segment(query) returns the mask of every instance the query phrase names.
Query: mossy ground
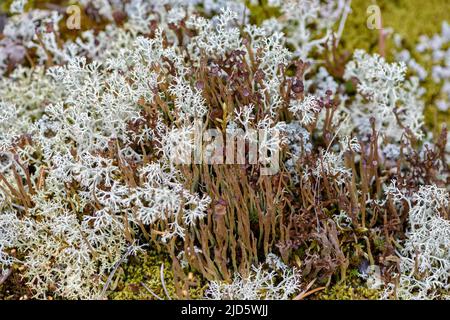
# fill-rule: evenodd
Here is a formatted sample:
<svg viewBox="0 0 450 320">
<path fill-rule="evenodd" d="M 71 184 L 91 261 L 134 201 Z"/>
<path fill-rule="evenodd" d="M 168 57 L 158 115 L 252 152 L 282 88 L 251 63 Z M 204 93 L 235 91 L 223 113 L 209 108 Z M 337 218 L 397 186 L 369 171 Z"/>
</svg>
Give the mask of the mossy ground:
<svg viewBox="0 0 450 320">
<path fill-rule="evenodd" d="M 150 251 L 131 258 L 128 263 L 119 269 L 111 288 L 110 299 L 123 300 L 152 300 L 157 299 L 147 290 L 149 289 L 155 294 L 162 299 L 167 299 L 175 296 L 175 287 L 173 281 L 174 280 L 170 258 L 163 254 L 159 254 L 154 251 Z M 189 298 L 196 299 L 203 297 L 205 284 L 193 273 L 188 274 L 191 277 L 189 293 Z M 163 279 L 161 279 L 161 265 L 164 265 L 163 272 Z M 163 280 L 169 297 L 166 295 L 162 282 Z"/>
</svg>

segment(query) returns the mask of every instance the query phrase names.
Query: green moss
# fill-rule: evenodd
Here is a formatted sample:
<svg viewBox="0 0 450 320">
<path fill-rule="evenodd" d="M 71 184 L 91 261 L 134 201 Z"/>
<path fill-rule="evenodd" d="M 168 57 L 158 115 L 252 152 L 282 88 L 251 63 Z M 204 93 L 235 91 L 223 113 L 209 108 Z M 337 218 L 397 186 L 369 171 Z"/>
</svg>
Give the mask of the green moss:
<svg viewBox="0 0 450 320">
<path fill-rule="evenodd" d="M 415 43 L 421 35 L 425 34 L 430 36 L 440 31 L 442 22 L 450 19 L 450 2 L 445 0 L 430 0 L 426 1 L 420 0 L 352 0 L 352 12 L 349 14 L 342 40 L 348 50 L 352 51 L 357 48 L 365 49 L 368 51 L 378 51 L 378 45 L 379 31 L 367 29 L 367 8 L 371 5 L 375 4 L 379 6 L 381 10 L 383 28 L 391 28 L 398 33 L 411 44 Z M 388 42 L 387 44 L 392 46 L 392 42 Z"/>
<path fill-rule="evenodd" d="M 120 300 L 153 300 L 156 298 L 140 283 L 142 283 L 154 293 L 163 299 L 168 299 L 164 291 L 160 275 L 160 269 L 162 264 L 164 264 L 164 283 L 171 298 L 176 298 L 175 287 L 173 281 L 172 263 L 169 257 L 152 251 L 132 258 L 126 265 L 119 269 L 117 279 L 114 281 L 112 291 L 109 295 L 109 299 Z M 201 281 L 193 279 L 189 292 L 190 298 L 195 299 L 203 297 L 204 288 Z"/>
<path fill-rule="evenodd" d="M 8 13 L 9 13 L 9 9 L 11 4 L 12 4 L 13 0 L 4 0 L 0 5 L 0 11 L 2 11 Z M 34 0 L 30 0 L 25 7 L 25 9 L 29 9 L 29 8 L 33 7 L 34 3 Z"/>
<path fill-rule="evenodd" d="M 250 22 L 254 24 L 260 25 L 264 20 L 269 19 L 273 17 L 277 17 L 281 14 L 278 8 L 269 6 L 267 0 L 258 1 L 260 2 L 260 3 L 256 5 L 247 0 L 246 4 L 249 9 L 250 13 Z"/>
<path fill-rule="evenodd" d="M 411 51 L 415 59 L 429 71 L 432 66 L 413 50 L 421 34 L 431 36 L 441 31 L 442 21 L 450 21 L 450 2 L 445 0 L 352 0 L 352 12 L 349 16 L 346 25 L 345 31 L 343 35 L 342 44 L 348 52 L 353 52 L 355 49 L 360 48 L 372 53 L 379 52 L 379 31 L 367 29 L 367 20 L 368 16 L 367 11 L 368 6 L 375 4 L 379 6 L 381 10 L 383 28 L 390 28 L 395 32 L 401 35 L 404 40 L 403 46 Z M 433 128 L 437 130 L 440 124 L 445 122 L 450 126 L 450 116 L 449 112 L 439 112 L 435 106 L 434 103 L 440 90 L 440 85 L 435 83 L 430 79 L 428 79 L 422 84 L 426 91 L 424 98 L 426 105 L 425 120 L 428 127 Z M 386 54 L 388 60 L 393 60 L 392 56 L 394 45 L 391 37 L 386 42 Z"/>
<path fill-rule="evenodd" d="M 371 53 L 379 52 L 379 30 L 372 30 L 367 27 L 367 20 L 369 16 L 366 9 L 373 4 L 380 6 L 383 27 L 392 30 L 401 35 L 404 40 L 404 47 L 410 50 L 418 63 L 424 66 L 426 70 L 431 70 L 431 65 L 412 50 L 421 35 L 431 36 L 441 31 L 442 22 L 450 19 L 450 1 L 444 0 L 352 0 L 352 11 L 349 15 L 341 43 L 343 49 L 351 53 L 356 49 L 363 49 Z M 436 135 L 441 123 L 446 123 L 450 127 L 450 112 L 439 112 L 434 103 L 438 97 L 442 85 L 434 83 L 431 79 L 427 79 L 422 85 L 427 91 L 423 98 L 426 104 L 425 121 L 428 127 L 434 130 Z M 263 0 L 257 5 L 252 5 L 247 1 L 250 12 L 250 22 L 258 24 L 271 17 L 276 17 L 280 15 L 278 9 L 267 6 L 267 0 Z M 386 58 L 392 62 L 393 58 L 394 44 L 391 36 L 385 42 Z"/>
</svg>

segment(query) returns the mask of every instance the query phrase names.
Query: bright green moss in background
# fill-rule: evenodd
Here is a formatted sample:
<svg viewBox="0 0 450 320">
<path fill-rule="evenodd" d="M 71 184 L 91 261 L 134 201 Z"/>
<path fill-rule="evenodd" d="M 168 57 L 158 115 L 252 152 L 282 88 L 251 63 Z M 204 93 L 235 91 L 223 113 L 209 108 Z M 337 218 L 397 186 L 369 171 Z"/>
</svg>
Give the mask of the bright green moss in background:
<svg viewBox="0 0 450 320">
<path fill-rule="evenodd" d="M 282 13 L 280 13 L 278 8 L 269 6 L 267 0 L 261 0 L 259 5 L 252 4 L 252 1 L 246 0 L 246 4 L 250 11 L 249 16 L 250 14 L 250 22 L 258 25 L 262 23 L 264 20 L 269 19 L 273 17 L 278 17 Z"/>
<path fill-rule="evenodd" d="M 359 48 L 365 49 L 369 51 L 378 50 L 378 30 L 371 30 L 367 28 L 367 8 L 371 5 L 375 4 L 379 6 L 381 10 L 383 28 L 391 28 L 398 33 L 411 45 L 417 42 L 419 36 L 424 34 L 430 36 L 441 31 L 441 25 L 443 21 L 450 21 L 450 1 L 444 0 L 352 0 L 352 11 L 348 18 L 345 31 L 343 35 L 343 42 L 348 50 L 352 50 Z M 388 42 L 388 51 L 392 46 L 392 42 Z"/>
</svg>

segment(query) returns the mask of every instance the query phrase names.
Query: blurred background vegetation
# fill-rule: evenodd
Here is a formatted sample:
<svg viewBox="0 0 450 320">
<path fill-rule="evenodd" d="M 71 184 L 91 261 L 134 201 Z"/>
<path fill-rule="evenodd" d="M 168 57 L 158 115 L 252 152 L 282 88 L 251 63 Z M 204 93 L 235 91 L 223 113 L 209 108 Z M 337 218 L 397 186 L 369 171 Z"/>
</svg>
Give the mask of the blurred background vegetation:
<svg viewBox="0 0 450 320">
<path fill-rule="evenodd" d="M 356 49 L 363 49 L 371 53 L 376 53 L 380 52 L 379 43 L 379 30 L 370 30 L 366 25 L 368 16 L 367 9 L 370 5 L 378 5 L 381 10 L 383 28 L 400 35 L 403 39 L 403 47 L 411 51 L 412 57 L 428 71 L 430 70 L 430 63 L 424 60 L 422 56 L 418 55 L 414 49 L 421 35 L 426 35 L 430 37 L 440 32 L 444 21 L 450 22 L 450 1 L 445 0 L 352 0 L 352 11 L 349 15 L 341 43 L 344 50 L 351 54 Z M 434 103 L 441 86 L 435 83 L 429 78 L 422 84 L 426 91 L 425 98 L 426 106 L 426 123 L 430 130 L 438 134 L 441 124 L 445 123 L 450 127 L 450 111 L 442 112 L 437 109 Z M 277 9 L 267 6 L 267 0 L 262 0 L 258 6 L 249 4 L 251 11 L 251 21 L 258 24 L 270 17 L 278 15 Z M 393 55 L 395 47 L 392 37 L 388 37 L 385 44 L 386 58 L 390 61 L 395 60 Z"/>
</svg>

